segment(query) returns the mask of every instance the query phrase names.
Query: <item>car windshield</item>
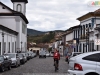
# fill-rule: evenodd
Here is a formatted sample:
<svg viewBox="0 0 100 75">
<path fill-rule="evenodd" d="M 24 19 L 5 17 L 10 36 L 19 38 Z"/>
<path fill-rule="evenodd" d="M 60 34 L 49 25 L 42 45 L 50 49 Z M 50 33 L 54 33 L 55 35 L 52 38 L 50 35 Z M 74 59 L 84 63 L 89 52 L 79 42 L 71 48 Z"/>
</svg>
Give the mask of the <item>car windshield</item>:
<svg viewBox="0 0 100 75">
<path fill-rule="evenodd" d="M 49 52 L 46 52 L 46 54 L 49 54 Z"/>
<path fill-rule="evenodd" d="M 80 54 L 82 53 L 74 53 L 73 56 L 75 56 Z"/>
<path fill-rule="evenodd" d="M 41 53 L 40 51 L 40 54 L 44 54 L 46 53 L 42 51 Z"/>
<path fill-rule="evenodd" d="M 25 53 L 21 53 L 23 54 L 24 57 L 25 55 Z"/>
<path fill-rule="evenodd" d="M 20 57 L 24 56 L 22 54 L 18 54 L 19 58 Z"/>
<path fill-rule="evenodd" d="M 0 61 L 3 61 L 3 57 L 1 55 L 0 57 Z"/>
<path fill-rule="evenodd" d="M 5 55 L 10 57 L 8 58 L 15 58 L 16 57 L 15 54 L 5 54 Z"/>
</svg>

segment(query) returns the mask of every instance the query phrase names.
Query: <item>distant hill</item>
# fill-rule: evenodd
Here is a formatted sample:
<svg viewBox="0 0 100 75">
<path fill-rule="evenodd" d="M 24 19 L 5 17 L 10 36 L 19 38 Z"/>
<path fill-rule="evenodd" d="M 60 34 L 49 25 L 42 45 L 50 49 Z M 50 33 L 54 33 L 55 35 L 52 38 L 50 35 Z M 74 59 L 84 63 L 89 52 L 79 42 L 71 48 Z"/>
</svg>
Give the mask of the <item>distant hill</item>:
<svg viewBox="0 0 100 75">
<path fill-rule="evenodd" d="M 31 36 L 42 35 L 49 32 L 65 32 L 62 30 L 60 30 L 48 31 L 45 32 L 36 30 L 35 29 L 31 29 L 27 28 L 27 35 Z"/>
<path fill-rule="evenodd" d="M 45 32 L 32 29 L 27 28 L 27 34 L 28 36 L 27 41 L 29 42 L 42 43 L 49 43 L 55 41 L 55 36 L 58 32 L 59 35 L 59 32 L 63 33 L 64 31 L 63 30 L 59 30 L 47 31 Z M 47 35 L 44 34 L 47 33 Z M 48 33 L 49 33 L 49 34 L 48 35 Z M 38 35 L 38 36 L 37 37 L 37 35 Z"/>
<path fill-rule="evenodd" d="M 33 36 L 45 34 L 47 32 L 44 32 L 32 29 L 27 28 L 27 35 Z"/>
</svg>

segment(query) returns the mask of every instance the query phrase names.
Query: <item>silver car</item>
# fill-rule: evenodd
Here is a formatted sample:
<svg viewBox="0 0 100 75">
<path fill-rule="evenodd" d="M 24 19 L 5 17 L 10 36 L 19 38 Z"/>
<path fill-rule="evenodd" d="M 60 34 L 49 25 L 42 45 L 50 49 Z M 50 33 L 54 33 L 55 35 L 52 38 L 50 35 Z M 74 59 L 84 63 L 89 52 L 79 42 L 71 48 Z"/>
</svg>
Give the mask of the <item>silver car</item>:
<svg viewBox="0 0 100 75">
<path fill-rule="evenodd" d="M 23 54 L 25 62 L 27 61 L 27 57 L 26 53 L 20 53 Z"/>
<path fill-rule="evenodd" d="M 20 59 L 20 63 L 23 64 L 25 63 L 25 59 L 23 54 L 19 53 L 18 54 L 18 55 Z"/>
<path fill-rule="evenodd" d="M 11 58 L 12 62 L 11 66 L 15 66 L 16 67 L 20 66 L 20 59 L 17 53 L 7 53 L 3 55 L 8 56 Z"/>
</svg>

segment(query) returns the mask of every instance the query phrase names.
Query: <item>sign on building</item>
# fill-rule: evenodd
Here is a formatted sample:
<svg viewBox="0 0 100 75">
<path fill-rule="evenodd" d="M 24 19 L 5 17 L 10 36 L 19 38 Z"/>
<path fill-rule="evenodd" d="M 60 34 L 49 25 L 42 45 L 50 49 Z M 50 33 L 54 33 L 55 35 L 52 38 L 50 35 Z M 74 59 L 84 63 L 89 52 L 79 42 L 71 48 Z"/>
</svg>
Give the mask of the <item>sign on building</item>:
<svg viewBox="0 0 100 75">
<path fill-rule="evenodd" d="M 94 40 L 95 45 L 100 45 L 100 39 L 95 39 L 95 42 Z"/>
<path fill-rule="evenodd" d="M 76 44 L 76 40 L 73 40 L 73 43 Z"/>
</svg>

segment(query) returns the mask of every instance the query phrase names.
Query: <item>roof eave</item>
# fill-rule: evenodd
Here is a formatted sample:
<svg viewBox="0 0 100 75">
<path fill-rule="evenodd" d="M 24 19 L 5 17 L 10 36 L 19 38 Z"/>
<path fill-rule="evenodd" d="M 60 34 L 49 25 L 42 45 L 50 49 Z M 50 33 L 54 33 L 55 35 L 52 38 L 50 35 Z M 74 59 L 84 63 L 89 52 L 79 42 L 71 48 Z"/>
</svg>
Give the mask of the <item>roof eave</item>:
<svg viewBox="0 0 100 75">
<path fill-rule="evenodd" d="M 94 12 L 90 12 L 86 14 L 76 19 L 80 21 L 82 20 L 82 18 L 87 17 L 87 18 L 91 16 L 93 16 Z"/>
</svg>

